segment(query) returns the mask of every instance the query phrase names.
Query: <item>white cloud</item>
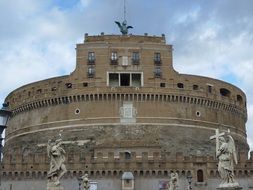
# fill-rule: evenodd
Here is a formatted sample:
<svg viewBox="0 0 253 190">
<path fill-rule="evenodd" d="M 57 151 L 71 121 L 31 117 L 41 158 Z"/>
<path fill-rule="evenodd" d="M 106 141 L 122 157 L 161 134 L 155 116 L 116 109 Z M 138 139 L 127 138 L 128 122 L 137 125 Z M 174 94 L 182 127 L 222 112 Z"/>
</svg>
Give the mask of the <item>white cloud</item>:
<svg viewBox="0 0 253 190">
<path fill-rule="evenodd" d="M 91 0 L 81 0 L 81 5 L 84 7 L 88 7 L 91 2 Z"/>
</svg>

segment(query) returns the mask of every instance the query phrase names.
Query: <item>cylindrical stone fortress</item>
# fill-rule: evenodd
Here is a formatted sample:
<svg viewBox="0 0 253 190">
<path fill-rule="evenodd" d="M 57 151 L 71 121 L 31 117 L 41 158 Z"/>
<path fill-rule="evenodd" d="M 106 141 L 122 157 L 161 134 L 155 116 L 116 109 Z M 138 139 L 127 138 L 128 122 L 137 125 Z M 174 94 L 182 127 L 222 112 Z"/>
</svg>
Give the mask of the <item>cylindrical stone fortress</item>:
<svg viewBox="0 0 253 190">
<path fill-rule="evenodd" d="M 233 85 L 216 79 L 199 76 L 180 74 L 173 69 L 172 58 L 172 46 L 166 44 L 165 37 L 128 35 L 124 36 L 110 35 L 90 36 L 86 34 L 84 42 L 76 46 L 76 69 L 69 75 L 48 79 L 23 86 L 10 93 L 6 99 L 13 114 L 6 132 L 4 155 L 11 164 L 12 155 L 22 155 L 20 159 L 30 161 L 23 155 L 32 155 L 30 159 L 41 158 L 41 163 L 47 163 L 47 158 L 39 156 L 45 153 L 45 145 L 49 139 L 53 138 L 61 132 L 67 153 L 68 170 L 77 170 L 78 167 L 96 175 L 94 170 L 103 171 L 127 170 L 116 165 L 104 164 L 109 159 L 113 162 L 117 159 L 133 159 L 137 165 L 128 166 L 129 171 L 135 170 L 139 172 L 137 159 L 140 159 L 144 163 L 157 158 L 166 162 L 168 156 L 176 156 L 179 152 L 186 156 L 198 155 L 213 156 L 215 152 L 215 143 L 210 141 L 209 137 L 214 134 L 215 129 L 218 128 L 222 131 L 230 130 L 236 142 L 239 151 L 248 152 L 249 148 L 247 142 L 245 124 L 247 120 L 246 97 L 242 90 Z M 38 167 L 33 165 L 36 171 L 46 172 L 47 164 Z M 23 166 L 16 166 L 16 170 L 27 171 Z M 101 169 L 96 163 L 102 163 Z M 10 167 L 6 161 L 6 168 Z M 143 165 L 144 170 L 149 167 Z M 78 160 L 74 155 L 79 155 Z"/>
</svg>

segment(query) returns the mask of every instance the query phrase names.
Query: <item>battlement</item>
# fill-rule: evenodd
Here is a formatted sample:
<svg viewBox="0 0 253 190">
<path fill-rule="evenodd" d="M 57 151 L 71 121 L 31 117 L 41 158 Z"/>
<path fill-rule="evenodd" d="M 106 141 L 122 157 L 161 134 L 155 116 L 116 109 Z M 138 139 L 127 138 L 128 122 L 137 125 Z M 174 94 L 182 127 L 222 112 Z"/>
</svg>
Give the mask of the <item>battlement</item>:
<svg viewBox="0 0 253 190">
<path fill-rule="evenodd" d="M 71 168 L 65 176 L 65 178 L 71 178 L 80 176 L 88 172 L 91 177 L 95 178 L 99 178 L 103 176 L 112 177 L 121 176 L 124 171 L 132 171 L 135 176 L 167 177 L 172 172 L 178 172 L 180 177 L 190 173 L 194 176 L 199 169 L 204 170 L 207 178 L 214 178 L 218 177 L 217 164 L 217 160 L 212 156 L 205 156 L 199 155 L 189 156 L 185 156 L 180 152 L 176 153 L 176 156 L 171 156 L 169 152 L 165 155 L 159 155 L 159 153 L 150 154 L 147 152 L 142 152 L 141 156 L 133 152 L 130 158 L 124 154 L 116 155 L 112 152 L 107 154 L 98 153 L 96 158 L 90 154 L 82 155 L 72 154 L 68 154 L 66 158 L 67 158 L 65 163 L 67 168 Z M 4 159 L 2 175 L 4 179 L 20 179 L 18 180 L 27 179 L 44 179 L 46 178 L 49 165 L 49 161 L 46 154 L 39 154 L 35 155 L 29 155 L 25 156 L 19 155 L 6 155 Z M 249 177 L 253 176 L 253 170 L 245 169 L 246 168 L 253 168 L 253 158 L 247 159 L 247 154 L 244 152 L 239 152 L 239 163 L 235 167 L 235 173 L 236 177 Z"/>
<path fill-rule="evenodd" d="M 85 43 L 100 42 L 107 42 L 112 43 L 125 42 L 132 43 L 130 42 L 139 43 L 151 43 L 166 44 L 166 42 L 165 35 L 163 34 L 160 36 L 149 36 L 147 33 L 142 36 L 143 35 L 131 35 L 133 34 L 127 35 L 105 35 L 102 31 L 101 35 L 99 35 L 93 36 L 95 35 L 89 36 L 86 32 L 84 41 Z"/>
</svg>

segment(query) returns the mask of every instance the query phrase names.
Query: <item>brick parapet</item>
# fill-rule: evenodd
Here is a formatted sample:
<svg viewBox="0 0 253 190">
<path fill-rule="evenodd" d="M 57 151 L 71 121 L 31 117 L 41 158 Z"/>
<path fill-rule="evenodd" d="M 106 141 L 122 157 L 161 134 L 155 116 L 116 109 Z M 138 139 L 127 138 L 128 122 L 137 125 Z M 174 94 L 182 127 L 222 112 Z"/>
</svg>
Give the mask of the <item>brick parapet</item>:
<svg viewBox="0 0 253 190">
<path fill-rule="evenodd" d="M 153 157 L 138 159 L 132 157 L 132 158 L 126 160 L 122 158 L 114 158 L 113 160 L 109 158 L 104 158 L 101 153 L 100 157 L 95 159 L 92 155 L 85 157 L 78 155 L 73 155 L 73 157 L 67 157 L 65 164 L 67 168 L 71 168 L 65 178 L 71 178 L 87 172 L 92 176 L 96 178 L 102 177 L 104 174 L 108 177 L 118 176 L 122 175 L 122 172 L 130 170 L 137 176 L 143 176 L 164 177 L 168 176 L 171 171 L 178 172 L 180 176 L 185 175 L 189 172 L 195 174 L 197 170 L 204 169 L 208 178 L 214 178 L 218 177 L 217 164 L 217 160 L 212 156 L 183 156 L 181 152 L 178 152 L 174 158 L 164 156 L 158 158 Z M 2 175 L 4 179 L 19 179 L 17 180 L 36 178 L 46 178 L 47 171 L 49 168 L 49 163 L 46 154 L 39 154 L 43 158 L 39 163 L 35 161 L 34 157 L 27 162 L 22 161 L 22 156 L 15 155 L 20 159 L 12 163 L 9 157 L 6 155 L 3 165 Z M 235 177 L 248 177 L 253 176 L 253 159 L 250 160 L 239 160 L 238 166 L 235 166 Z M 245 154 L 244 152 L 239 154 Z"/>
</svg>

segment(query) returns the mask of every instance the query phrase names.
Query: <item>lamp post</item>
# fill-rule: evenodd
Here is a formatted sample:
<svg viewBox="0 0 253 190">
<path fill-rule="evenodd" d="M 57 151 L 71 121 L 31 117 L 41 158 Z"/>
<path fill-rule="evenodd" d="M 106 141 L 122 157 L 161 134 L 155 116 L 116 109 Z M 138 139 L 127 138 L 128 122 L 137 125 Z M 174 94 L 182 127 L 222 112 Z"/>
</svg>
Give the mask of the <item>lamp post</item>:
<svg viewBox="0 0 253 190">
<path fill-rule="evenodd" d="M 187 174 L 187 180 L 189 185 L 188 186 L 188 190 L 192 190 L 191 184 L 192 182 L 192 177 L 190 173 L 188 176 Z"/>
<path fill-rule="evenodd" d="M 7 123 L 10 117 L 12 112 L 8 110 L 8 104 L 4 103 L 2 108 L 0 110 L 0 190 L 1 190 L 1 184 L 2 168 L 2 150 L 3 148 L 2 143 L 3 137 L 2 139 L 2 134 L 4 130 L 7 126 Z"/>
<path fill-rule="evenodd" d="M 2 139 L 2 134 L 4 130 L 7 126 L 7 123 L 10 117 L 12 112 L 8 110 L 8 104 L 4 103 L 2 108 L 0 110 L 0 160 L 2 160 L 2 148 L 3 148 L 2 143 L 3 137 Z"/>
</svg>

